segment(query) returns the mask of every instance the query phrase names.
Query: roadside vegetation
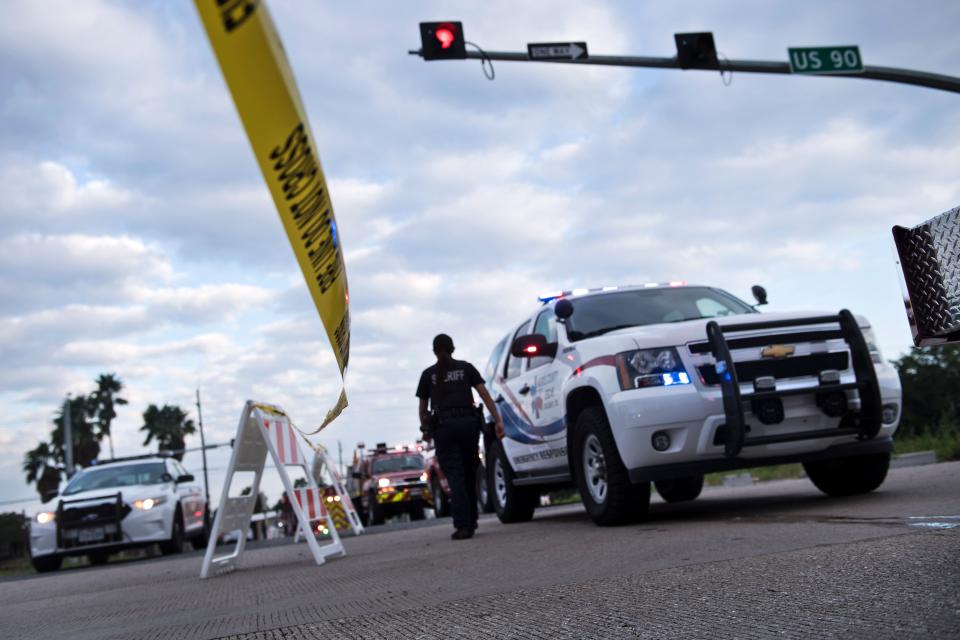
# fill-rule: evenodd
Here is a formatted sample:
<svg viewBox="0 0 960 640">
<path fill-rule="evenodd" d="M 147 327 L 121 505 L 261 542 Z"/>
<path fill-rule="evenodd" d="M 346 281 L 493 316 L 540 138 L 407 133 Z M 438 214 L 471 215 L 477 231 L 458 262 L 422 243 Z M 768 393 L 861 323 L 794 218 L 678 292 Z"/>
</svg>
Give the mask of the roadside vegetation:
<svg viewBox="0 0 960 640">
<path fill-rule="evenodd" d="M 89 393 L 66 398 L 54 412 L 53 425 L 48 441 L 42 442 L 26 453 L 22 465 L 28 484 L 34 484 L 43 501 L 58 492 L 66 469 L 66 448 L 64 444 L 65 418 L 69 415 L 70 420 L 73 460 L 77 468 L 87 467 L 100 458 L 104 439 L 109 444 L 110 458 L 114 457 L 111 428 L 116 415 L 116 407 L 126 405 L 128 401 L 120 396 L 124 385 L 115 374 L 100 374 L 95 381 L 96 388 Z M 186 412 L 176 405 L 164 405 L 160 407 L 151 403 L 142 415 L 144 425 L 139 429 L 145 433 L 144 447 L 156 440 L 159 451 L 184 449 L 184 437 L 195 433 L 196 429 Z M 179 453 L 174 455 L 179 461 L 184 455 Z"/>
</svg>

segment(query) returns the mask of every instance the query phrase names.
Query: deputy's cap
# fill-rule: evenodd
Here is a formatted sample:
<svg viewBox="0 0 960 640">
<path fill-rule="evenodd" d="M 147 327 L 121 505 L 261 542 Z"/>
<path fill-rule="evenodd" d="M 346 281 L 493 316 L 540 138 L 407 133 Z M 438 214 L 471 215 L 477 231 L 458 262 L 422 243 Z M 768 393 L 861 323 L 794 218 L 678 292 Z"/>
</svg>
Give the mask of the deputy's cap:
<svg viewBox="0 0 960 640">
<path fill-rule="evenodd" d="M 436 353 L 440 352 L 452 354 L 454 350 L 454 344 L 452 339 L 449 335 L 441 333 L 435 336 L 433 340 L 433 351 Z"/>
</svg>

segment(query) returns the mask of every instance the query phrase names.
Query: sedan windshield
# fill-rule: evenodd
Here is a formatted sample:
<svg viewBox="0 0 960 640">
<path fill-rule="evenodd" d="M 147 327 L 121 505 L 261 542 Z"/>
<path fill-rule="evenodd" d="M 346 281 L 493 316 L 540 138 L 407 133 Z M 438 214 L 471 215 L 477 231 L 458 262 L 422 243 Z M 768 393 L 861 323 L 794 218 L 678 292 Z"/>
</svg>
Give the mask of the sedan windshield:
<svg viewBox="0 0 960 640">
<path fill-rule="evenodd" d="M 373 474 L 406 471 L 422 470 L 424 465 L 422 456 L 416 455 L 400 455 L 398 456 L 382 457 L 374 459 L 372 465 L 372 470 Z"/>
<path fill-rule="evenodd" d="M 595 336 L 618 329 L 637 326 L 684 321 L 756 312 L 753 308 L 729 294 L 720 290 L 704 287 L 673 287 L 641 290 L 631 290 L 573 299 L 574 313 L 566 322 L 568 338 L 574 341 Z"/>
<path fill-rule="evenodd" d="M 75 476 L 64 490 L 62 495 L 71 495 L 86 491 L 109 488 L 155 484 L 164 483 L 165 465 L 161 462 L 152 462 L 130 465 L 116 466 L 88 469 Z"/>
</svg>

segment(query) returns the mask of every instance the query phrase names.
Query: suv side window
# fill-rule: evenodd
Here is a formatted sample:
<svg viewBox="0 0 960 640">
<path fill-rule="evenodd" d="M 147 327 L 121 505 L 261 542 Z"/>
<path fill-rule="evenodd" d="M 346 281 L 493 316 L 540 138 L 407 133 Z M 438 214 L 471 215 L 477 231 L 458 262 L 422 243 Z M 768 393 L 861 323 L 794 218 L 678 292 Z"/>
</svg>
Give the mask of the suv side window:
<svg viewBox="0 0 960 640">
<path fill-rule="evenodd" d="M 540 313 L 536 320 L 533 333 L 543 335 L 548 343 L 557 343 L 557 337 L 556 316 L 552 309 L 547 309 Z M 547 364 L 553 361 L 553 358 L 546 356 L 540 356 L 529 358 L 527 369 L 530 370 Z"/>
<path fill-rule="evenodd" d="M 508 379 L 514 378 L 520 374 L 521 366 L 523 359 L 514 357 L 508 350 L 505 371 L 505 377 Z M 530 321 L 527 321 L 518 329 L 512 337 L 511 344 L 516 338 L 527 334 L 530 325 Z"/>
<path fill-rule="evenodd" d="M 499 368 L 500 361 L 503 354 L 506 343 L 509 338 L 509 334 L 496 344 L 493 350 L 483 373 L 483 377 L 487 386 L 490 387 Z"/>
</svg>

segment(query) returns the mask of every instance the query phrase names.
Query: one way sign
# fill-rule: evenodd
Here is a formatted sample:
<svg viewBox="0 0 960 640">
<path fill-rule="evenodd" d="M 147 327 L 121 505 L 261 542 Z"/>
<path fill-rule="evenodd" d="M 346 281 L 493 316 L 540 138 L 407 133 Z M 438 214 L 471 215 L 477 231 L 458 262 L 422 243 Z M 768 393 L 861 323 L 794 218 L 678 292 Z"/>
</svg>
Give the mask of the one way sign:
<svg viewBox="0 0 960 640">
<path fill-rule="evenodd" d="M 528 57 L 532 60 L 582 60 L 588 57 L 587 45 L 586 42 L 569 42 L 565 43 L 530 43 L 527 45 L 528 49 Z"/>
</svg>

